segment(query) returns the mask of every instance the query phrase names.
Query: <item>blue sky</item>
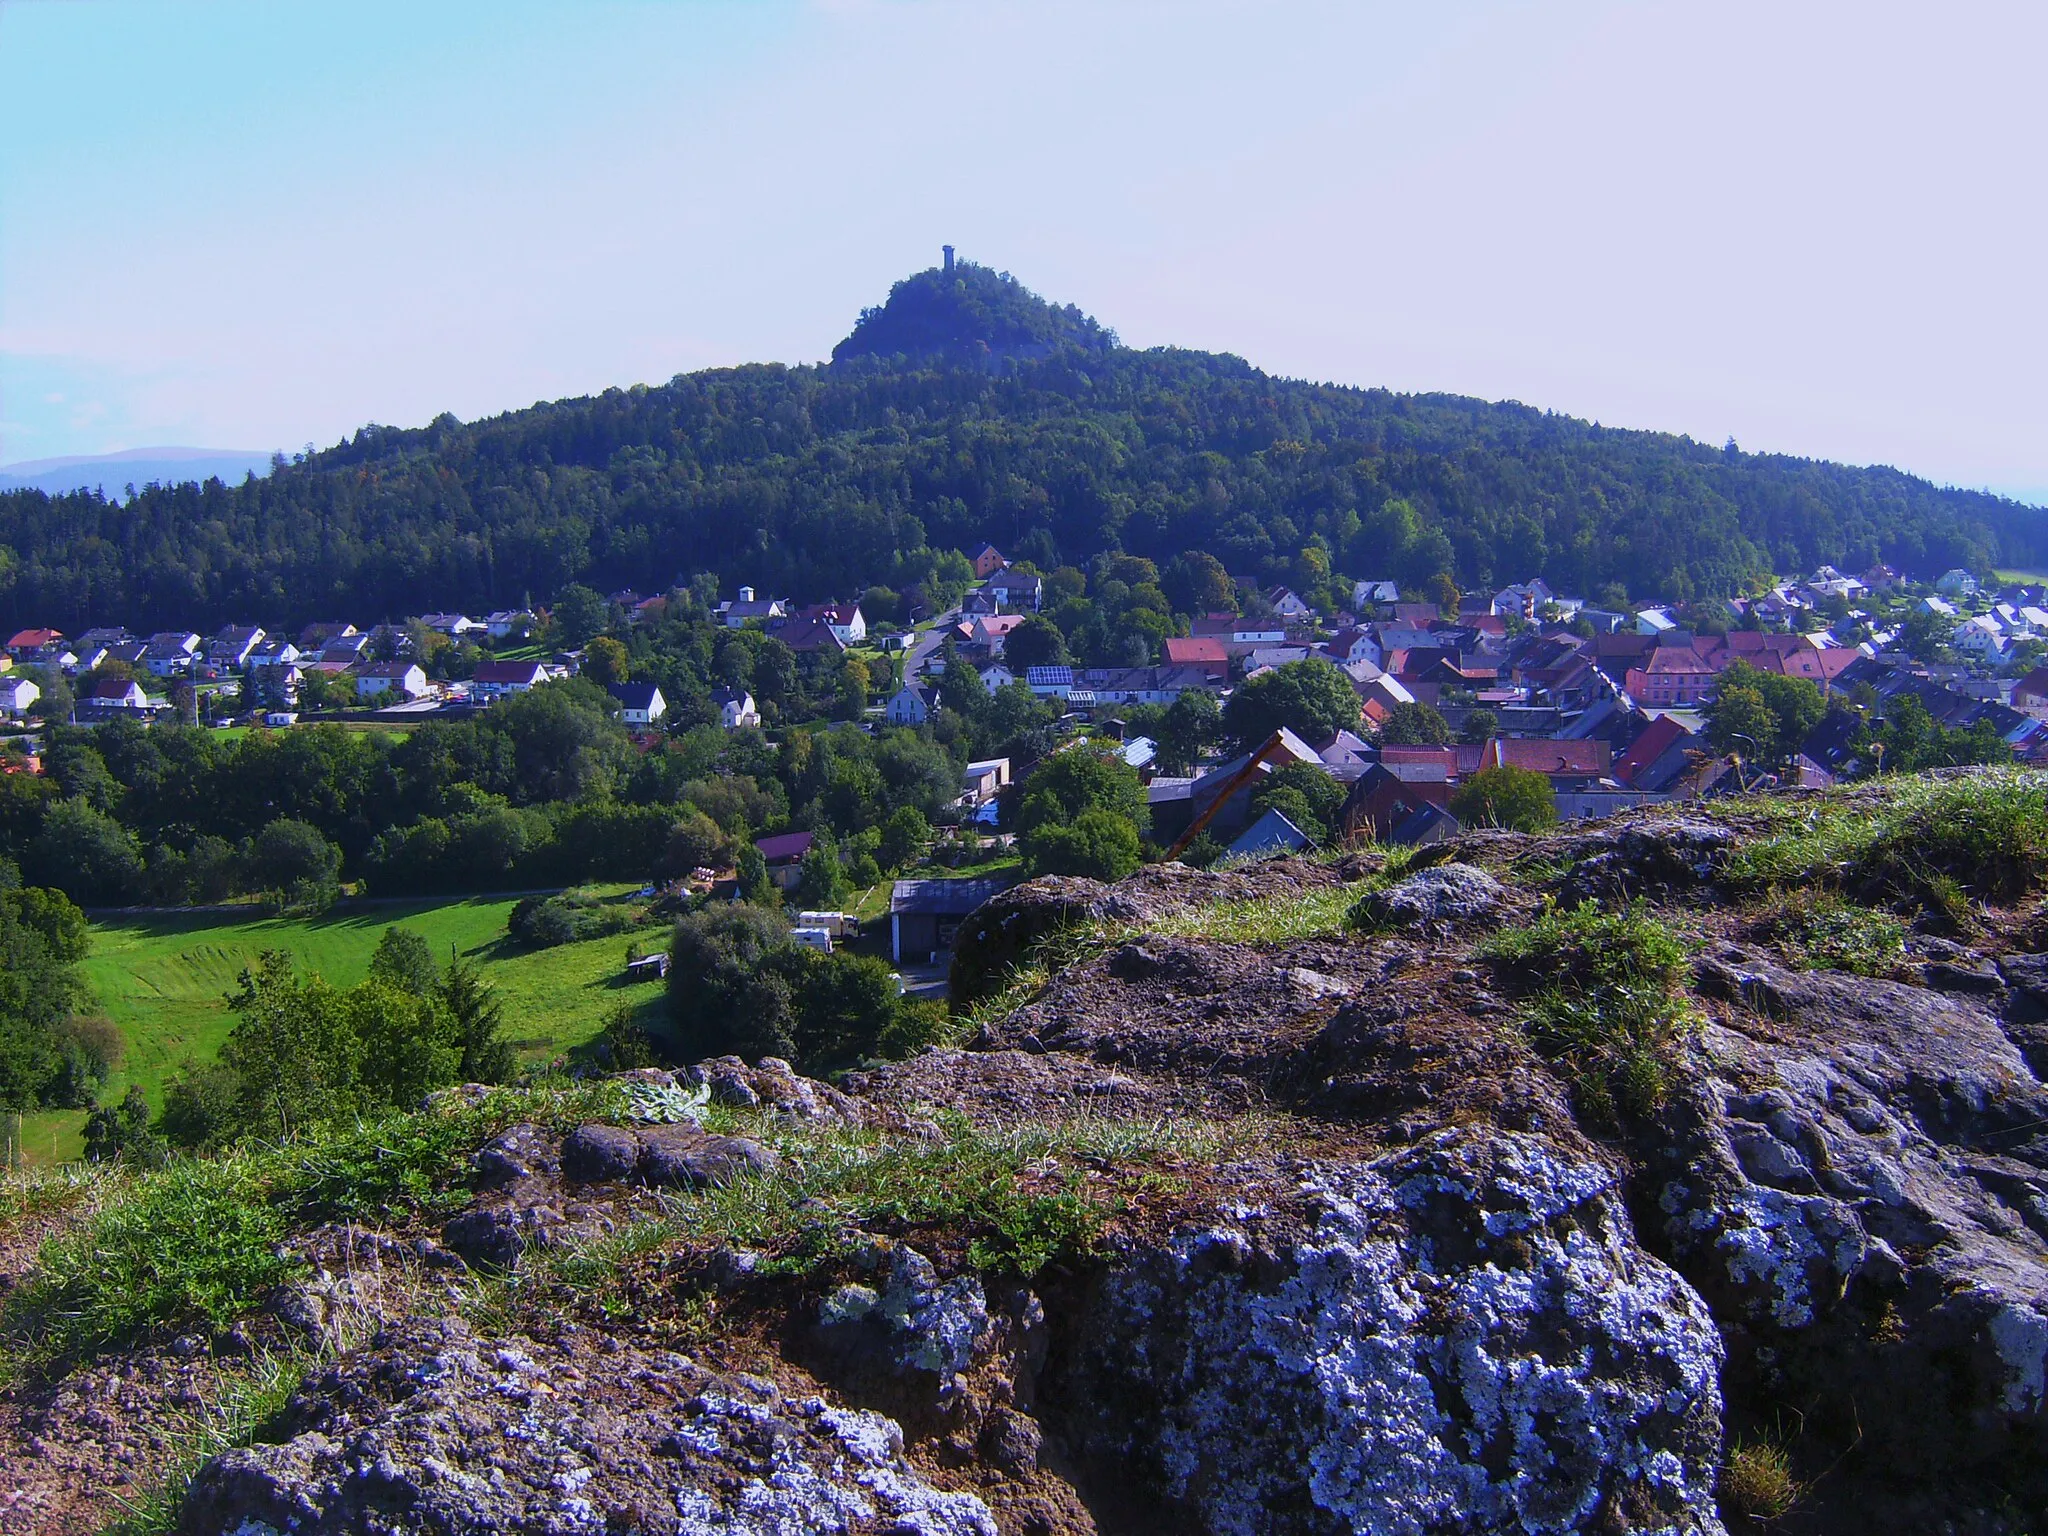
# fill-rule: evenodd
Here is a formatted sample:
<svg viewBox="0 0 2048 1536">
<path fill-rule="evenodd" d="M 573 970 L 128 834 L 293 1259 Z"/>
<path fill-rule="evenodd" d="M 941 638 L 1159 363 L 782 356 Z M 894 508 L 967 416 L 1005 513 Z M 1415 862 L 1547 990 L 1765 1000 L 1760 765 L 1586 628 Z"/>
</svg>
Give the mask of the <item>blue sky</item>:
<svg viewBox="0 0 2048 1536">
<path fill-rule="evenodd" d="M 1093 312 L 1139 346 L 1170 342 L 1237 352 L 1277 373 L 1522 400 L 1601 420 L 1914 471 L 2048 497 L 2048 293 L 2042 275 L 2048 135 L 2037 108 L 2048 11 L 2039 4 L 1433 0 L 1431 4 L 986 3 L 380 3 L 3 0 L 0 40 L 0 462 L 168 443 L 262 449 L 329 443 L 361 423 L 477 415 L 721 363 L 818 360 L 897 276 L 935 261 L 941 241 Z"/>
</svg>

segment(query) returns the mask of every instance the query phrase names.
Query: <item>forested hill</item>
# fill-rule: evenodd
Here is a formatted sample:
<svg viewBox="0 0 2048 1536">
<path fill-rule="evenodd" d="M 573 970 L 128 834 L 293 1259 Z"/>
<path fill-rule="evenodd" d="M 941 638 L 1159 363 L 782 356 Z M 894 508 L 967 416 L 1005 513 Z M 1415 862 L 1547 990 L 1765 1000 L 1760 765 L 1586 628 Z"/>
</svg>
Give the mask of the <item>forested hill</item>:
<svg viewBox="0 0 2048 1536">
<path fill-rule="evenodd" d="M 0 495 L 0 625 L 292 623 L 541 602 L 569 581 L 646 590 L 700 570 L 808 600 L 921 579 L 935 551 L 988 539 L 1047 568 L 1115 548 L 1165 561 L 1190 548 L 1210 550 L 1241 578 L 1291 580 L 1306 567 L 1420 583 L 1447 571 L 1463 586 L 1536 575 L 1589 596 L 1613 585 L 1674 599 L 1736 589 L 1771 571 L 1803 571 L 1824 560 L 1858 571 L 1880 557 L 1920 575 L 1953 565 L 2036 564 L 2048 555 L 2048 514 L 1987 495 L 1943 489 L 1895 471 L 1734 452 L 1663 434 L 1611 430 L 1521 406 L 1274 379 L 1234 356 L 1124 348 L 1090 318 L 1040 301 L 1007 276 L 969 265 L 906 279 L 821 367 L 754 366 L 699 373 L 464 424 L 447 415 L 414 431 L 372 426 L 261 481 L 149 488 L 122 507 L 90 493 Z"/>
</svg>

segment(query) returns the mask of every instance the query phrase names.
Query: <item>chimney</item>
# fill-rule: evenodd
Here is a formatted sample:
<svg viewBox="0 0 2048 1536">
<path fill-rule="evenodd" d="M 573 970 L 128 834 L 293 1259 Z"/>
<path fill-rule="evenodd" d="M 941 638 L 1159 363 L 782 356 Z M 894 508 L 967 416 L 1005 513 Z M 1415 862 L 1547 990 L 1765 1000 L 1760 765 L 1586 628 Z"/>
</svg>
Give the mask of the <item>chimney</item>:
<svg viewBox="0 0 2048 1536">
<path fill-rule="evenodd" d="M 948 244 L 943 246 L 944 260 L 944 270 L 948 275 L 953 271 L 954 263 L 954 247 Z"/>
</svg>

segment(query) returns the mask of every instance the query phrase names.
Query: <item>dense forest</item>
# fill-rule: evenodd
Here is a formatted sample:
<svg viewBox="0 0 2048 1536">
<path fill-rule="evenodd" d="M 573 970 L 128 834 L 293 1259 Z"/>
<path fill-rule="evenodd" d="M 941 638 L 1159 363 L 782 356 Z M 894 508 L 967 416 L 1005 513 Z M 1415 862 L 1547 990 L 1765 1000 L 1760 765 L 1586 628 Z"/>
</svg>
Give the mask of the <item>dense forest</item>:
<svg viewBox="0 0 2048 1536">
<path fill-rule="evenodd" d="M 1824 560 L 1858 570 L 1880 557 L 1922 576 L 1952 565 L 2035 564 L 2048 557 L 2048 514 L 1988 495 L 1943 489 L 1903 473 L 1722 449 L 1666 434 L 1613 430 L 1519 405 L 1274 379 L 1234 356 L 1126 348 L 1080 312 L 1044 303 L 1007 275 L 966 264 L 900 281 L 823 366 L 718 369 L 466 423 L 445 415 L 419 430 L 376 426 L 247 483 L 148 487 L 120 506 L 95 495 L 0 494 L 0 625 L 278 623 L 543 602 L 569 582 L 647 588 L 700 572 L 809 600 L 926 580 L 939 551 L 989 540 L 1047 570 L 1116 549 L 1164 563 L 1190 548 L 1212 552 L 1242 581 L 1305 580 L 1331 571 L 1422 584 L 1443 573 L 1466 587 L 1542 574 L 1565 591 L 1683 598 L 1744 589 L 1772 571 L 1803 571 Z"/>
</svg>

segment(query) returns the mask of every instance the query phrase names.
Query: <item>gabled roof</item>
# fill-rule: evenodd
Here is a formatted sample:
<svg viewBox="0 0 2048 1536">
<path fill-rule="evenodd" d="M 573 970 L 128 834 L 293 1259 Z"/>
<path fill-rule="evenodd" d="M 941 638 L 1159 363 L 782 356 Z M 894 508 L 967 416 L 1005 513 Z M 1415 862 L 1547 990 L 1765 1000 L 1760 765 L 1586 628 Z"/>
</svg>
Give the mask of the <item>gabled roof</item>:
<svg viewBox="0 0 2048 1536">
<path fill-rule="evenodd" d="M 33 628 L 17 632 L 7 643 L 7 649 L 36 649 L 62 638 L 62 631 L 45 628 Z"/>
<path fill-rule="evenodd" d="M 990 876 L 968 879 L 896 880 L 892 886 L 890 909 L 892 914 L 917 914 L 964 917 L 988 900 L 1015 885 L 1016 877 Z"/>
<path fill-rule="evenodd" d="M 545 668 L 539 661 L 490 661 L 479 663 L 473 675 L 474 682 L 492 685 L 521 684 L 533 685 L 546 680 Z"/>
<path fill-rule="evenodd" d="M 1228 855 L 1241 857 L 1301 851 L 1313 846 L 1313 840 L 1278 809 L 1269 808 L 1227 846 Z"/>
<path fill-rule="evenodd" d="M 1225 643 L 1217 636 L 1170 637 L 1164 643 L 1166 661 L 1171 665 L 1227 664 L 1229 657 Z"/>
<path fill-rule="evenodd" d="M 1637 774 L 1655 763 L 1674 746 L 1679 744 L 1691 734 L 1671 715 L 1656 718 L 1613 764 L 1613 776 L 1624 785 L 1632 784 Z"/>
<path fill-rule="evenodd" d="M 1690 646 L 1665 646 L 1656 648 L 1640 665 L 1640 670 L 1647 676 L 1659 676 L 1712 674 L 1714 669 Z"/>
<path fill-rule="evenodd" d="M 755 846 L 765 860 L 772 863 L 800 858 L 809 851 L 815 840 L 815 833 L 808 831 L 798 831 L 774 835 L 755 840 Z"/>
<path fill-rule="evenodd" d="M 650 709 L 659 694 L 658 686 L 650 682 L 629 682 L 607 684 L 607 691 L 623 708 L 644 711 Z M 721 689 L 714 694 L 714 701 L 722 705 L 727 700 L 718 696 L 723 693 L 739 697 L 737 690 Z"/>
</svg>

